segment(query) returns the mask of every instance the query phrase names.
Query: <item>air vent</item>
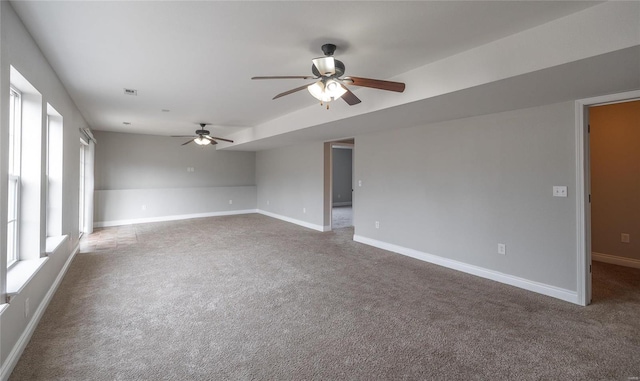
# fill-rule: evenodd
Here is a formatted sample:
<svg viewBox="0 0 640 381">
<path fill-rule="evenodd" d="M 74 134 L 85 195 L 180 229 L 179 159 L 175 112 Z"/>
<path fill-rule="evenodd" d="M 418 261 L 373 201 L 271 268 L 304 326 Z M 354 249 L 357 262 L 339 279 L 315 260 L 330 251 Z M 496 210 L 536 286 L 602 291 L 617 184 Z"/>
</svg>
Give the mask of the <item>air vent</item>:
<svg viewBox="0 0 640 381">
<path fill-rule="evenodd" d="M 131 123 L 129 122 L 123 122 L 123 125 L 131 125 Z"/>
<path fill-rule="evenodd" d="M 124 88 L 124 93 L 127 95 L 137 96 L 137 90 L 133 89 L 130 89 Z"/>
</svg>

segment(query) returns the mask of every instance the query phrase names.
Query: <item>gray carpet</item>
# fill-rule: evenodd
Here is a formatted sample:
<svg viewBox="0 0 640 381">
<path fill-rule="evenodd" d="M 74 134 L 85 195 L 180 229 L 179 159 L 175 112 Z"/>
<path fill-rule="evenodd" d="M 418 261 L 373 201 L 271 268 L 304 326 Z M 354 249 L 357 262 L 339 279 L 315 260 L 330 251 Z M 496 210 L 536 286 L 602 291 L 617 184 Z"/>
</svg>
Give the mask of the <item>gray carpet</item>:
<svg viewBox="0 0 640 381">
<path fill-rule="evenodd" d="M 240 215 L 104 229 L 83 240 L 83 251 L 74 260 L 10 379 L 15 380 L 479 380 L 627 380 L 640 376 L 640 270 L 594 263 L 594 304 L 586 308 L 352 242 L 352 228 L 320 233 L 259 215 Z"/>
</svg>

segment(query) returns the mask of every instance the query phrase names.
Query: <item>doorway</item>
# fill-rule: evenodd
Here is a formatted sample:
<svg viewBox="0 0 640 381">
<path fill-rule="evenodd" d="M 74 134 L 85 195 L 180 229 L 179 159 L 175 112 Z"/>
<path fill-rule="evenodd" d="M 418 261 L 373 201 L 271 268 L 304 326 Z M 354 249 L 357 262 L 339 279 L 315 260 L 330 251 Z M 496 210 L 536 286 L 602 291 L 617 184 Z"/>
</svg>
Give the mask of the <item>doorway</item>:
<svg viewBox="0 0 640 381">
<path fill-rule="evenodd" d="M 348 228 L 353 227 L 353 205 L 354 201 L 353 196 L 353 186 L 354 164 L 353 155 L 355 143 L 354 139 L 346 139 L 341 141 L 326 143 L 331 149 L 327 151 L 330 157 L 330 188 L 325 190 L 329 193 L 327 197 L 329 201 L 327 207 L 330 212 L 330 230 Z"/>
<path fill-rule="evenodd" d="M 615 168 L 605 169 L 605 181 L 601 177 L 592 180 L 592 176 L 601 176 L 603 163 L 602 159 L 603 149 L 598 145 L 593 147 L 594 151 L 594 157 L 591 152 L 592 146 L 591 138 L 598 139 L 602 131 L 598 131 L 595 136 L 591 136 L 590 120 L 593 110 L 595 118 L 599 118 L 598 114 L 604 109 L 598 107 L 636 102 L 640 99 L 640 91 L 622 93 L 592 98 L 576 101 L 576 129 L 577 167 L 576 202 L 578 227 L 577 232 L 578 253 L 577 294 L 577 303 L 583 305 L 591 304 L 592 297 L 592 260 L 600 260 L 604 258 L 621 257 L 613 255 L 603 256 L 595 251 L 598 247 L 602 248 L 605 241 L 613 241 L 616 235 L 606 230 L 602 230 L 602 225 L 609 222 L 602 221 L 606 207 L 601 208 L 613 199 L 605 195 L 611 190 L 606 177 L 619 174 L 619 170 L 631 170 L 632 175 L 639 177 L 637 165 L 630 165 L 612 164 Z M 623 231 L 617 233 L 618 241 L 615 246 L 619 248 L 621 244 L 630 244 L 624 240 L 631 239 L 631 233 Z M 621 184 L 630 184 L 629 177 L 623 174 Z M 630 256 L 622 260 L 627 264 L 636 262 Z M 625 227 L 615 226 L 611 229 L 628 229 Z M 594 197 L 598 197 L 597 206 Z M 638 239 L 640 239 L 640 233 L 636 233 Z M 627 138 L 620 140 L 626 143 Z M 600 235 L 606 236 L 605 240 Z"/>
<path fill-rule="evenodd" d="M 589 107 L 589 133 L 591 217 L 592 280 L 598 280 L 598 286 L 594 288 L 592 298 L 597 301 L 617 289 L 610 283 L 616 281 L 616 277 L 622 278 L 627 270 L 622 267 L 640 268 L 640 186 L 640 99 Z"/>
</svg>

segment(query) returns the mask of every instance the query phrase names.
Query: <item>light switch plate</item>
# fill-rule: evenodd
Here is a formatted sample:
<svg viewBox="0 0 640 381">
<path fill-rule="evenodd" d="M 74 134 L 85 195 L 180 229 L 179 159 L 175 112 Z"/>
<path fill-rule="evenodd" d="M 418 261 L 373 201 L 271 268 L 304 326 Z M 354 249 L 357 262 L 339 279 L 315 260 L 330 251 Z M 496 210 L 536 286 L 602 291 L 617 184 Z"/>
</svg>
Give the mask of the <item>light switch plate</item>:
<svg viewBox="0 0 640 381">
<path fill-rule="evenodd" d="M 556 197 L 567 197 L 567 186 L 553 186 L 553 196 Z"/>
</svg>

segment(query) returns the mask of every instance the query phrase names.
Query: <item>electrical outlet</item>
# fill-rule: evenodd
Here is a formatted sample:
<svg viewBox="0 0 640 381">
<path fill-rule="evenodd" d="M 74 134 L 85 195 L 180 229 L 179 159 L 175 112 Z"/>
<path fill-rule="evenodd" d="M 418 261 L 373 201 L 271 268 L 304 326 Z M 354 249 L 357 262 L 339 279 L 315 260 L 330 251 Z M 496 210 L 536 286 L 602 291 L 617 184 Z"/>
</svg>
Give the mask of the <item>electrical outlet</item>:
<svg viewBox="0 0 640 381">
<path fill-rule="evenodd" d="M 556 197 L 567 197 L 567 186 L 553 186 L 553 196 Z"/>
<path fill-rule="evenodd" d="M 502 255 L 506 255 L 506 245 L 501 243 L 499 243 L 498 246 L 498 254 Z"/>
<path fill-rule="evenodd" d="M 303 213 L 307 214 L 306 213 L 306 208 L 303 208 Z"/>
<path fill-rule="evenodd" d="M 141 208 L 144 212 L 147 208 L 147 206 L 146 205 L 142 205 Z"/>
<path fill-rule="evenodd" d="M 627 233 L 622 233 L 621 236 L 621 242 L 624 243 L 630 243 L 630 235 Z"/>
<path fill-rule="evenodd" d="M 378 229 L 380 228 L 380 224 L 379 221 L 375 221 L 375 228 Z"/>
<path fill-rule="evenodd" d="M 229 201 L 230 206 L 233 202 L 232 200 L 229 200 Z"/>
<path fill-rule="evenodd" d="M 31 299 L 27 298 L 25 300 L 25 311 L 24 309 L 25 318 L 28 318 L 30 311 L 30 300 Z"/>
<path fill-rule="evenodd" d="M 362 180 L 358 180 L 358 187 L 362 187 Z"/>
<path fill-rule="evenodd" d="M 266 203 L 268 205 L 270 205 L 270 201 L 268 199 Z"/>
<path fill-rule="evenodd" d="M 341 194 L 338 194 L 337 197 L 339 200 L 341 198 Z"/>
</svg>

